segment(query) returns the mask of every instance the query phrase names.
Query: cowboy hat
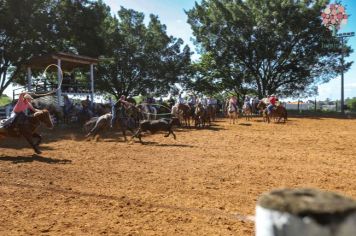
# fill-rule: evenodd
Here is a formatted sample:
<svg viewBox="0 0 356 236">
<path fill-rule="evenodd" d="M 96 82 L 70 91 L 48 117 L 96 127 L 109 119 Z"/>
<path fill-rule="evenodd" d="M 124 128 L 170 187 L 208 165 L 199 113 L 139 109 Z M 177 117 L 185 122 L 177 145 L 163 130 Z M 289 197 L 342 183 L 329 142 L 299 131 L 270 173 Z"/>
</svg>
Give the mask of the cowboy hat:
<svg viewBox="0 0 356 236">
<path fill-rule="evenodd" d="M 33 97 L 31 95 L 27 94 L 25 94 L 24 97 L 24 99 L 29 99 L 33 100 Z"/>
</svg>

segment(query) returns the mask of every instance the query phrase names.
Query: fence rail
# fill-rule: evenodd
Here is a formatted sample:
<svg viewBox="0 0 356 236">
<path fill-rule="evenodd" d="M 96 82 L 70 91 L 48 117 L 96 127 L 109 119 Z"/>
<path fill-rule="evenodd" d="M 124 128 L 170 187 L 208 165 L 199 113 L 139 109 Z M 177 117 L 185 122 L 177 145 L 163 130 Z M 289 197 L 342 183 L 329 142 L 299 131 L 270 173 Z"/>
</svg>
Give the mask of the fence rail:
<svg viewBox="0 0 356 236">
<path fill-rule="evenodd" d="M 7 118 L 6 114 L 7 116 L 6 111 L 6 107 L 0 107 L 0 119 L 5 119 Z"/>
</svg>

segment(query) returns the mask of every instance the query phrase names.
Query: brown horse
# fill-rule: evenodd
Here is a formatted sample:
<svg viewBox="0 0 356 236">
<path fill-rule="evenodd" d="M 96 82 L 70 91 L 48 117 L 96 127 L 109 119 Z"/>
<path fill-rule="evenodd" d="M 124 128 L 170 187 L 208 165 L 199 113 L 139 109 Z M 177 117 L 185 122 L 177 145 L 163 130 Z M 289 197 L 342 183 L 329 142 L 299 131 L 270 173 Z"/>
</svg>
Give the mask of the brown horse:
<svg viewBox="0 0 356 236">
<path fill-rule="evenodd" d="M 186 104 L 181 103 L 179 104 L 178 105 L 178 113 L 179 115 L 182 111 L 182 114 L 185 126 L 188 127 L 190 127 L 190 120 L 192 112 L 191 113 L 191 108 L 190 106 Z"/>
<path fill-rule="evenodd" d="M 202 104 L 197 104 L 195 108 L 195 117 L 194 115 L 195 121 L 195 126 L 196 128 L 200 126 L 201 128 L 205 127 L 207 121 L 210 127 L 210 119 L 207 115 L 207 111 L 206 110 L 203 106 Z"/>
<path fill-rule="evenodd" d="M 281 105 L 277 105 L 274 109 L 272 109 L 271 113 L 268 112 L 267 105 L 261 100 L 257 106 L 258 110 L 262 110 L 263 118 L 264 121 L 270 123 L 270 119 L 274 117 L 275 121 L 280 122 L 283 117 L 283 122 L 286 122 L 288 114 L 287 115 L 287 111 L 285 107 Z"/>
<path fill-rule="evenodd" d="M 229 101 L 228 103 L 227 110 L 227 114 L 230 119 L 229 119 L 230 121 L 230 125 L 231 123 L 235 124 L 235 120 L 237 120 L 238 114 L 238 109 L 237 105 L 236 105 Z"/>
<path fill-rule="evenodd" d="M 41 111 L 37 112 L 32 116 L 27 116 L 23 113 L 20 113 L 16 119 L 13 125 L 19 130 L 15 130 L 14 128 L 8 128 L 0 127 L 0 137 L 19 137 L 23 136 L 31 146 L 37 154 L 40 154 L 41 152 L 38 147 L 42 140 L 42 137 L 35 131 L 40 125 L 42 123 L 46 125 L 46 127 L 51 129 L 53 128 L 53 124 L 51 119 L 50 114 L 46 109 Z M 38 139 L 37 143 L 33 141 L 34 138 Z"/>
</svg>

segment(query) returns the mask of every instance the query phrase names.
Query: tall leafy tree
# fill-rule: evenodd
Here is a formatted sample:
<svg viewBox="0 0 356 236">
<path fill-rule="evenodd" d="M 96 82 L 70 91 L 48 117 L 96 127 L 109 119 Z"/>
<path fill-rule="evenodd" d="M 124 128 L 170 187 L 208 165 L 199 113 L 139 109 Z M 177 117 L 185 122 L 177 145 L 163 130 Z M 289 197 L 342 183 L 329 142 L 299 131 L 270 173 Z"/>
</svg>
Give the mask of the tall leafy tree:
<svg viewBox="0 0 356 236">
<path fill-rule="evenodd" d="M 330 50 L 323 47 L 323 41 L 331 37 L 331 33 L 321 24 L 320 13 L 322 8 L 327 4 L 326 0 L 291 1 L 275 0 L 268 1 L 260 0 L 203 0 L 200 4 L 196 3 L 195 7 L 187 12 L 188 22 L 192 28 L 198 44 L 204 53 L 209 53 L 214 59 L 216 66 L 222 81 L 222 89 L 234 90 L 241 94 L 254 91 L 261 97 L 269 94 L 276 93 L 288 96 L 298 96 L 302 94 L 312 94 L 317 92 L 316 85 L 322 82 L 326 82 L 335 77 L 340 70 L 339 50 Z M 351 49 L 345 46 L 346 56 L 350 53 Z M 350 67 L 351 63 L 345 65 L 345 71 Z"/>
<path fill-rule="evenodd" d="M 110 9 L 101 1 L 94 2 L 86 0 L 45 0 L 41 1 L 35 0 L 0 0 L 0 96 L 12 82 L 19 83 L 24 82 L 23 75 L 25 71 L 24 65 L 31 57 L 53 52 L 60 51 L 76 53 L 96 57 L 105 53 L 107 49 L 106 36 L 110 33 L 111 25 L 113 18 L 110 13 Z"/>
<path fill-rule="evenodd" d="M 172 85 L 180 80 L 185 73 L 186 68 L 190 62 L 190 50 L 188 46 L 183 46 L 183 41 L 167 35 L 166 30 L 166 26 L 161 23 L 157 16 L 150 15 L 150 20 L 147 26 L 144 23 L 144 14 L 130 9 L 122 8 L 118 11 L 117 27 L 112 33 L 110 37 L 110 50 L 105 56 L 110 59 L 100 64 L 99 71 L 99 76 L 97 83 L 100 89 L 110 93 L 118 97 L 123 94 L 126 95 L 134 95 L 152 93 L 166 93 Z"/>
<path fill-rule="evenodd" d="M 0 96 L 6 88 L 21 72 L 21 66 L 32 56 L 50 48 L 49 44 L 47 44 L 48 34 L 50 27 L 49 25 L 50 19 L 47 6 L 50 6 L 50 1 L 45 1 L 25 0 L 27 1 L 14 0 L 10 1 L 6 0 L 2 0 L 0 3 Z"/>
</svg>

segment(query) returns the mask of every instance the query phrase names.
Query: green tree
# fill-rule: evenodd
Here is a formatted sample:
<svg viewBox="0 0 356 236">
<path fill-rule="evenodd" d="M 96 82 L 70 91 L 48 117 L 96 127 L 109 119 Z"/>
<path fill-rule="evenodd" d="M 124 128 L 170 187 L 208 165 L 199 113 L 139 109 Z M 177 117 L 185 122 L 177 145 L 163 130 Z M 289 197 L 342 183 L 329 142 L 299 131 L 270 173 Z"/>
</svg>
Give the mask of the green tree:
<svg viewBox="0 0 356 236">
<path fill-rule="evenodd" d="M 356 111 L 356 97 L 352 97 L 354 98 L 349 98 L 345 100 L 345 104 L 347 104 L 347 106 L 348 106 L 350 110 L 355 111 Z"/>
<path fill-rule="evenodd" d="M 111 17 L 110 9 L 101 1 L 94 2 L 86 0 L 64 0 L 60 1 L 50 0 L 0 0 L 0 96 L 11 83 L 24 83 L 24 75 L 25 71 L 24 64 L 32 57 L 58 51 L 77 53 L 95 57 L 104 54 L 107 49 L 106 37 L 110 32 L 113 17 Z"/>
<path fill-rule="evenodd" d="M 196 3 L 194 8 L 187 11 L 188 22 L 191 26 L 198 45 L 203 53 L 209 53 L 213 58 L 216 64 L 216 69 L 219 73 L 223 90 L 233 89 L 242 94 L 255 91 L 259 97 L 274 93 L 287 96 L 298 96 L 304 94 L 316 94 L 316 84 L 326 82 L 335 77 L 340 70 L 339 50 L 329 50 L 323 47 L 322 41 L 331 37 L 331 33 L 321 24 L 320 14 L 321 10 L 328 1 L 321 0 L 317 1 L 248 0 L 244 1 L 240 0 L 203 0 L 200 4 Z M 345 47 L 345 54 L 349 55 L 351 48 Z M 350 67 L 352 63 L 347 63 L 345 70 Z"/>
<path fill-rule="evenodd" d="M 157 16 L 150 15 L 150 20 L 147 26 L 144 23 L 144 14 L 130 9 L 121 8 L 118 13 L 118 18 L 115 23 L 117 26 L 108 39 L 110 42 L 110 50 L 105 56 L 110 59 L 100 64 L 98 74 L 97 84 L 100 90 L 110 93 L 117 97 L 121 95 L 134 95 L 152 93 L 166 93 L 174 83 L 179 82 L 184 76 L 186 69 L 190 62 L 190 50 L 188 46 L 183 46 L 183 41 L 167 35 L 166 30 L 166 26 L 161 23 Z"/>
</svg>

